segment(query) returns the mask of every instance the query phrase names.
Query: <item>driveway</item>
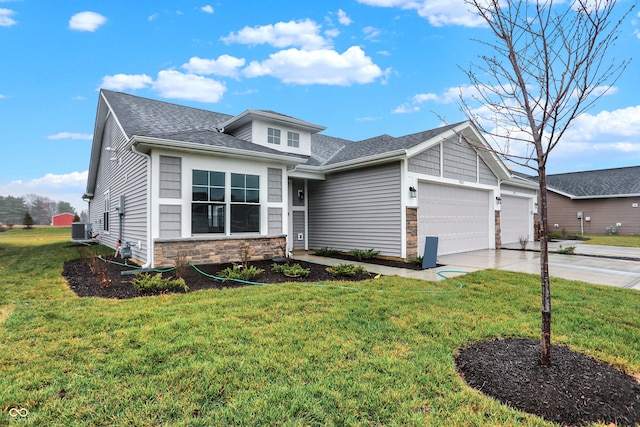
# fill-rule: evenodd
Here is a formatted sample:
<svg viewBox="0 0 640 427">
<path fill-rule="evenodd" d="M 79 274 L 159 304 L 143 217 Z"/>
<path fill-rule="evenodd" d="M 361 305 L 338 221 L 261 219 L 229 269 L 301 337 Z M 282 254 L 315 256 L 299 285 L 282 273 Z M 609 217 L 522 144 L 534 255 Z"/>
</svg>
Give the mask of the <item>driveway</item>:
<svg viewBox="0 0 640 427">
<path fill-rule="evenodd" d="M 560 247 L 576 246 L 575 255 L 549 253 L 549 267 L 551 276 L 597 284 L 640 290 L 640 248 L 626 248 L 583 244 L 578 241 L 563 241 L 561 242 L 551 242 L 549 246 L 550 251 L 556 250 Z M 519 244 L 512 245 L 500 250 L 483 250 L 457 254 L 438 256 L 438 263 L 441 267 L 425 270 L 414 270 L 381 266 L 373 264 L 359 263 L 367 268 L 370 272 L 435 281 L 471 272 L 490 268 L 524 273 L 539 274 L 540 264 L 539 243 L 530 243 L 526 251 L 522 251 Z M 345 262 L 341 260 L 305 254 L 296 254 L 295 258 L 328 265 Z"/>
</svg>

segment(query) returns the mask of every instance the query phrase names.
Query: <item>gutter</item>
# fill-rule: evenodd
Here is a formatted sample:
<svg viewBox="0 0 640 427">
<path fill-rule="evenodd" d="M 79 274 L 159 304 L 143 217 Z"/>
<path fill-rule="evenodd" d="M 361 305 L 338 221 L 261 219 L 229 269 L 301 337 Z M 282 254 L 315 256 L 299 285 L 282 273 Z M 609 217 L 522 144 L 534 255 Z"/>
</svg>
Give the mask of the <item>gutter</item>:
<svg viewBox="0 0 640 427">
<path fill-rule="evenodd" d="M 147 162 L 147 232 L 147 262 L 140 268 L 147 268 L 153 265 L 152 229 L 151 209 L 152 207 L 152 175 L 151 171 L 152 163 L 150 155 L 142 152 L 138 151 L 133 143 L 131 147 L 132 152 L 146 158 Z"/>
</svg>

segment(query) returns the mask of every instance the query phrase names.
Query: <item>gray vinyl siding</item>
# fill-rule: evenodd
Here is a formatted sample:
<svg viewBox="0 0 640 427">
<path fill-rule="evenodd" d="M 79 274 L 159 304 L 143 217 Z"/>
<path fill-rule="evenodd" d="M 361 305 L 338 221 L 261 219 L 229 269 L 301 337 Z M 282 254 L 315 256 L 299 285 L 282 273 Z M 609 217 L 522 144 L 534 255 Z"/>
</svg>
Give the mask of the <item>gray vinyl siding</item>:
<svg viewBox="0 0 640 427">
<path fill-rule="evenodd" d="M 291 237 L 293 244 L 293 249 L 296 250 L 300 249 L 303 250 L 305 249 L 305 240 L 298 240 L 298 234 L 300 233 L 305 234 L 305 215 L 304 211 L 292 211 L 293 230 L 293 234 Z"/>
<path fill-rule="evenodd" d="M 310 249 L 329 247 L 346 251 L 353 249 L 374 249 L 380 251 L 381 255 L 401 257 L 402 253 L 401 198 L 401 170 L 399 161 L 388 164 L 327 175 L 325 181 L 309 181 L 309 218 L 308 238 Z"/>
<path fill-rule="evenodd" d="M 409 171 L 434 176 L 440 176 L 440 145 L 437 145 L 409 159 L 408 166 Z"/>
<path fill-rule="evenodd" d="M 469 144 L 463 141 L 459 142 L 451 139 L 444 142 L 443 153 L 443 177 L 472 182 L 477 182 L 477 153 Z"/>
<path fill-rule="evenodd" d="M 232 136 L 234 136 L 241 139 L 252 142 L 252 123 L 247 123 L 234 131 Z"/>
<path fill-rule="evenodd" d="M 483 184 L 492 185 L 498 185 L 498 180 L 497 178 L 483 160 L 480 158 L 478 159 L 479 169 L 479 183 Z"/>
<path fill-rule="evenodd" d="M 106 121 L 103 134 L 103 144 L 98 168 L 96 186 L 89 211 L 94 234 L 99 234 L 101 243 L 114 249 L 117 240 L 122 233 L 123 243 L 130 242 L 134 258 L 146 262 L 147 250 L 146 246 L 147 240 L 147 167 L 145 158 L 129 150 L 129 142 L 117 124 L 113 116 L 109 115 Z M 110 229 L 109 233 L 104 233 L 102 220 L 103 216 L 104 194 L 108 189 L 111 202 L 109 209 L 110 215 Z M 115 209 L 121 195 L 125 195 L 125 208 L 124 215 L 120 216 Z M 103 149 L 108 146 L 113 147 L 115 151 L 108 152 Z M 139 241 L 142 247 L 136 246 Z"/>
<path fill-rule="evenodd" d="M 159 196 L 162 198 L 181 198 L 181 157 L 160 156 L 160 171 Z"/>
<path fill-rule="evenodd" d="M 304 206 L 305 202 L 304 203 L 304 198 L 300 199 L 298 195 L 301 190 L 304 194 L 304 180 L 300 179 L 292 179 L 291 185 L 292 189 L 292 205 L 299 207 Z"/>
<path fill-rule="evenodd" d="M 268 216 L 268 234 L 272 236 L 275 235 L 279 235 L 283 234 L 282 225 L 283 209 L 279 208 L 269 207 L 267 212 Z"/>
<path fill-rule="evenodd" d="M 272 202 L 277 203 L 282 202 L 283 198 L 282 177 L 282 170 L 275 168 L 268 168 L 268 202 Z"/>
<path fill-rule="evenodd" d="M 181 205 L 167 205 L 161 204 L 159 207 L 159 225 L 160 230 L 159 237 L 169 239 L 181 237 Z"/>
</svg>

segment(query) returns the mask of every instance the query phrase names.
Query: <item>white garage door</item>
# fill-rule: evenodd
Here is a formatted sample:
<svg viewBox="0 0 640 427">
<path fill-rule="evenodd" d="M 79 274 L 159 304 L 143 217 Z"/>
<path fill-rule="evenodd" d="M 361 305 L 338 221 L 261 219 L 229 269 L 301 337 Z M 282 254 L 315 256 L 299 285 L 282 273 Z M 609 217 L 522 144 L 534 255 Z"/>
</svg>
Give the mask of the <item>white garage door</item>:
<svg viewBox="0 0 640 427">
<path fill-rule="evenodd" d="M 442 255 L 490 248 L 490 231 L 494 229 L 493 219 L 490 215 L 490 199 L 488 191 L 421 182 L 419 186 L 418 233 L 420 254 L 423 255 L 425 236 L 438 236 L 438 254 Z"/>
<path fill-rule="evenodd" d="M 530 225 L 529 205 L 530 199 L 526 198 L 502 195 L 502 200 L 500 217 L 501 227 L 501 244 L 518 243 L 521 236 L 526 237 L 532 240 Z"/>
</svg>

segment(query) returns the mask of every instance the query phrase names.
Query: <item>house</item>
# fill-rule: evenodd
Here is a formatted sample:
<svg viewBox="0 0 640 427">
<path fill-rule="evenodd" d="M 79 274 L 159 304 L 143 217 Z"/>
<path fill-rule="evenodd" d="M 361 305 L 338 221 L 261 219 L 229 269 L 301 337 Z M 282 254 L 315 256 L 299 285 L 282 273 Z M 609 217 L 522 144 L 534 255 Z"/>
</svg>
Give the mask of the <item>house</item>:
<svg viewBox="0 0 640 427">
<path fill-rule="evenodd" d="M 487 143 L 471 122 L 464 122 L 401 137 L 383 135 L 357 142 L 324 135 L 325 127 L 269 110 L 247 110 L 236 116 L 197 109 L 101 89 L 99 96 L 85 198 L 89 203 L 89 219 L 94 234 L 104 244 L 114 248 L 118 239 L 132 248 L 132 257 L 150 266 L 172 266 L 177 257 L 187 257 L 194 263 L 237 262 L 243 258 L 268 259 L 288 252 L 326 247 L 347 251 L 353 249 L 376 249 L 383 256 L 407 260 L 422 254 L 425 236 L 439 236 L 439 255 L 495 247 L 533 235 L 533 209 L 537 194 L 535 184 L 513 178 L 509 170 L 488 147 Z"/>
<path fill-rule="evenodd" d="M 640 234 L 640 166 L 628 167 L 547 175 L 548 215 L 548 230 L 570 233 L 595 234 Z"/>
<path fill-rule="evenodd" d="M 74 222 L 75 214 L 71 213 L 60 213 L 62 214 L 53 215 L 52 218 L 52 226 L 62 226 L 71 227 L 71 224 Z"/>
</svg>

